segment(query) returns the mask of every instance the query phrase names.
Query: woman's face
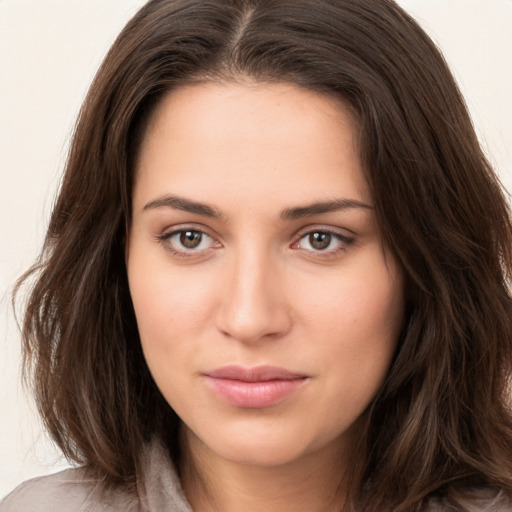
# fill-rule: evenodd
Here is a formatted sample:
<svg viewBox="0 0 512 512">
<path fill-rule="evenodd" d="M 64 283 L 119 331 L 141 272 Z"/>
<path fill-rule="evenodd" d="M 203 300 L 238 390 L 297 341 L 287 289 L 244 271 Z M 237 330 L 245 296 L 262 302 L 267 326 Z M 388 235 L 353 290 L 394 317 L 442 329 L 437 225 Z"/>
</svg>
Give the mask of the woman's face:
<svg viewBox="0 0 512 512">
<path fill-rule="evenodd" d="M 167 95 L 150 121 L 139 155 L 133 198 L 133 216 L 127 251 L 128 277 L 145 358 L 159 390 L 183 421 L 186 439 L 214 457 L 255 465 L 278 465 L 311 455 L 349 449 L 357 428 L 352 428 L 377 393 L 388 371 L 401 326 L 404 304 L 402 275 L 395 260 L 383 243 L 357 151 L 356 129 L 349 112 L 333 99 L 287 84 L 261 84 L 210 83 L 185 87 Z"/>
</svg>

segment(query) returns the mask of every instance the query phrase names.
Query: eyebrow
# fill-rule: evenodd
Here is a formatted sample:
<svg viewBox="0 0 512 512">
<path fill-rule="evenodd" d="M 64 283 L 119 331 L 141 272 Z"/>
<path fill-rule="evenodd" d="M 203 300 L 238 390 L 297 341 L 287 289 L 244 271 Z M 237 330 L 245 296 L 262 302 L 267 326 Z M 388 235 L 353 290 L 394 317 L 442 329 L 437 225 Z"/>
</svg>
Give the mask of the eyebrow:
<svg viewBox="0 0 512 512">
<path fill-rule="evenodd" d="M 337 199 L 324 202 L 318 202 L 305 206 L 286 209 L 281 213 L 281 218 L 284 220 L 295 220 L 320 214 L 355 208 L 359 208 L 373 210 L 373 207 L 360 201 L 352 199 L 346 199 Z"/>
<path fill-rule="evenodd" d="M 373 210 L 373 207 L 358 200 L 342 198 L 323 202 L 316 202 L 309 205 L 290 208 L 283 210 L 280 215 L 282 220 L 295 220 L 321 214 L 343 210 L 357 208 Z M 144 211 L 158 208 L 167 207 L 212 218 L 223 220 L 227 218 L 221 211 L 207 204 L 194 201 L 181 197 L 173 195 L 166 195 L 149 202 L 143 207 Z"/>
<path fill-rule="evenodd" d="M 163 207 L 168 207 L 187 212 L 213 218 L 218 219 L 225 219 L 225 215 L 215 208 L 206 204 L 197 202 L 173 195 L 167 195 L 149 202 L 143 207 L 143 211 Z"/>
</svg>

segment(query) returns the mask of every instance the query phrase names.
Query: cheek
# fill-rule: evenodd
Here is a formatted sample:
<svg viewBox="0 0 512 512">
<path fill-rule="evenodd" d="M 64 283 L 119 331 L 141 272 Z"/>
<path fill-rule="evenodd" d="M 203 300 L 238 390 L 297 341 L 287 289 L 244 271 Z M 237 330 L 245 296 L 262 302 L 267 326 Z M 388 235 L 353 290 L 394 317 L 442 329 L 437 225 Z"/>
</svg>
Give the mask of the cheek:
<svg viewBox="0 0 512 512">
<path fill-rule="evenodd" d="M 366 343 L 371 344 L 373 340 L 395 338 L 401 326 L 404 307 L 402 276 L 396 265 L 388 267 L 384 258 L 368 258 L 368 262 L 358 261 L 356 265 L 332 275 L 330 279 L 324 279 L 321 286 L 314 282 L 303 284 L 302 288 L 310 291 L 306 293 L 296 290 L 295 297 L 302 302 L 300 308 L 309 323 L 315 323 L 319 329 L 326 328 L 338 333 L 332 340 L 341 340 L 349 344 L 354 343 L 359 346 Z"/>
<path fill-rule="evenodd" d="M 325 303 L 318 306 L 323 315 L 325 329 L 322 344 L 312 356 L 315 360 L 315 366 L 324 378 L 320 391 L 315 397 L 316 407 L 320 412 L 318 429 L 322 430 L 326 439 L 334 439 L 341 432 L 349 432 L 350 427 L 357 424 L 357 419 L 363 415 L 381 388 L 387 375 L 395 350 L 402 323 L 402 302 L 400 285 L 384 278 L 380 283 L 380 290 L 372 286 L 361 286 L 361 281 L 350 283 L 345 281 L 344 294 L 340 291 L 332 294 L 331 299 L 336 299 L 336 307 L 331 307 L 327 316 Z M 317 315 L 317 324 L 320 319 Z"/>
<path fill-rule="evenodd" d="M 136 244 L 132 246 L 127 266 L 130 290 L 145 359 L 156 382 L 163 391 L 179 385 L 180 370 L 193 364 L 197 351 L 197 345 L 193 341 L 200 338 L 200 333 L 204 326 L 215 301 L 215 289 L 199 276 L 186 267 L 178 268 L 171 267 L 165 258 L 151 258 L 151 251 L 139 249 Z"/>
<path fill-rule="evenodd" d="M 183 329 L 193 331 L 203 324 L 205 314 L 212 305 L 215 299 L 215 289 L 208 283 L 207 276 L 198 276 L 198 271 L 185 267 L 173 267 L 163 258 L 150 259 L 135 247 L 131 252 L 128 264 L 128 275 L 131 295 L 137 318 L 138 325 L 141 336 L 147 332 L 160 333 L 178 332 Z"/>
<path fill-rule="evenodd" d="M 402 326 L 404 306 L 402 277 L 400 271 L 394 266 L 388 267 L 384 258 L 375 258 L 364 265 L 359 261 L 357 266 L 327 283 L 323 288 L 323 292 L 307 296 L 308 305 L 304 304 L 303 308 L 308 311 L 307 318 L 311 339 L 315 330 L 318 338 L 321 332 L 321 341 L 311 355 L 323 374 L 329 377 L 329 385 L 334 394 L 340 391 L 348 402 L 367 404 L 378 391 L 388 371 Z"/>
</svg>

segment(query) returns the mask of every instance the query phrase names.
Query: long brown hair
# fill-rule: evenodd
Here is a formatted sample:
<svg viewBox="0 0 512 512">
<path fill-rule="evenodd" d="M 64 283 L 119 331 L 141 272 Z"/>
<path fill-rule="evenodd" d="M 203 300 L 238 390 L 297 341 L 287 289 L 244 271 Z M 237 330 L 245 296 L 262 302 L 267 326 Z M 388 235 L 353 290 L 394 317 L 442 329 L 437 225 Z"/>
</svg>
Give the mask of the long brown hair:
<svg viewBox="0 0 512 512">
<path fill-rule="evenodd" d="M 352 482 L 351 505 L 366 511 L 417 510 L 430 498 L 456 503 L 467 488 L 490 485 L 512 495 L 512 429 L 509 386 L 512 366 L 511 298 L 507 284 L 512 272 L 512 228 L 506 201 L 498 182 L 480 148 L 463 99 L 438 49 L 417 24 L 391 0 L 150 0 L 116 39 L 94 81 L 79 116 L 61 189 L 38 263 L 23 277 L 35 276 L 23 324 L 25 362 L 46 427 L 67 457 L 82 464 L 114 486 L 133 483 L 144 443 L 156 436 L 164 441 L 175 458 L 179 459 L 178 418 L 157 390 L 143 358 L 126 278 L 124 240 L 130 221 L 130 200 L 134 163 L 148 117 L 164 94 L 181 85 L 203 81 L 250 79 L 267 82 L 285 81 L 341 99 L 355 111 L 360 132 L 360 153 L 384 238 L 404 270 L 407 283 L 406 322 L 388 378 L 368 411 L 368 420 Z"/>
</svg>

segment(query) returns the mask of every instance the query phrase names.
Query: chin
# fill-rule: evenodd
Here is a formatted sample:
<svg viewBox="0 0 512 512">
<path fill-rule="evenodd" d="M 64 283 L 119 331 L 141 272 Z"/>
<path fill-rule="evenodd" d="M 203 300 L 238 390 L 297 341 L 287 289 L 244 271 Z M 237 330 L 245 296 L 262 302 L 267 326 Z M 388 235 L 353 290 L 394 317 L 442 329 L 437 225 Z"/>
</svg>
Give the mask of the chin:
<svg viewBox="0 0 512 512">
<path fill-rule="evenodd" d="M 269 443 L 261 442 L 255 443 L 246 441 L 245 443 L 233 443 L 224 450 L 219 446 L 218 455 L 227 460 L 235 464 L 256 466 L 263 467 L 275 467 L 289 464 L 301 458 L 305 455 L 305 451 L 303 447 L 290 445 L 289 443 Z"/>
<path fill-rule="evenodd" d="M 290 464 L 322 450 L 326 448 L 333 449 L 333 445 L 339 446 L 339 441 L 334 440 L 328 436 L 324 438 L 317 438 L 313 435 L 309 435 L 302 428 L 294 429 L 276 425 L 272 427 L 268 424 L 257 429 L 244 425 L 240 425 L 235 429 L 224 429 L 220 431 L 204 433 L 199 433 L 200 437 L 192 433 L 192 438 L 188 437 L 194 445 L 198 440 L 202 450 L 208 452 L 215 458 L 219 457 L 234 464 L 247 465 L 263 467 L 275 467 Z"/>
</svg>

